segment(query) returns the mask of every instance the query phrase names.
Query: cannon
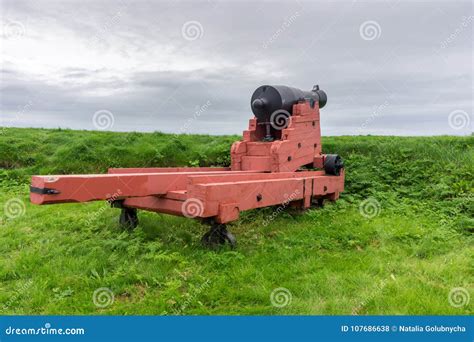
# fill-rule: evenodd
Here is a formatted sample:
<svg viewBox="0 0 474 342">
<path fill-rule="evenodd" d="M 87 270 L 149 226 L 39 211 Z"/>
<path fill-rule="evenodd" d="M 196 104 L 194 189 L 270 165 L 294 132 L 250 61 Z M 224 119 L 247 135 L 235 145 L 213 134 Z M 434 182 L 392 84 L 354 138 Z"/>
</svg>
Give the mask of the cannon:
<svg viewBox="0 0 474 342">
<path fill-rule="evenodd" d="M 327 96 L 325 92 L 319 89 L 319 85 L 315 85 L 311 91 L 303 91 L 299 89 L 282 85 L 278 86 L 263 85 L 257 88 L 254 92 L 251 98 L 251 108 L 258 120 L 264 121 L 269 121 L 272 113 L 279 110 L 285 110 L 291 114 L 293 105 L 299 102 L 306 101 L 310 101 L 311 106 L 314 107 L 315 103 L 318 103 L 319 108 L 323 108 L 327 102 Z"/>
<path fill-rule="evenodd" d="M 255 90 L 251 98 L 251 108 L 259 124 L 265 125 L 265 136 L 264 141 L 274 141 L 272 130 L 280 130 L 287 125 L 292 114 L 293 106 L 300 102 L 308 102 L 313 109 L 317 102 L 319 108 L 323 108 L 327 102 L 327 96 L 325 92 L 319 89 L 319 85 L 315 85 L 311 91 L 304 91 L 296 88 L 280 85 L 276 86 L 264 85 Z"/>
<path fill-rule="evenodd" d="M 120 209 L 119 224 L 125 229 L 134 229 L 139 225 L 138 209 L 197 219 L 211 227 L 200 240 L 205 246 L 212 247 L 228 244 L 232 247 L 236 247 L 236 238 L 228 229 L 227 224 L 238 219 L 241 211 L 271 206 L 288 206 L 305 209 L 323 204 L 325 200 L 336 201 L 344 188 L 344 163 L 339 155 L 321 153 L 320 110 L 327 102 L 327 94 L 316 86 L 310 91 L 303 91 L 293 87 L 264 85 L 255 90 L 251 99 L 251 108 L 254 115 L 249 121 L 248 129 L 243 132 L 242 140 L 232 143 L 231 152 L 231 167 L 110 168 L 106 174 L 32 176 L 30 190 L 30 201 L 38 205 L 106 200 L 112 207 Z"/>
</svg>

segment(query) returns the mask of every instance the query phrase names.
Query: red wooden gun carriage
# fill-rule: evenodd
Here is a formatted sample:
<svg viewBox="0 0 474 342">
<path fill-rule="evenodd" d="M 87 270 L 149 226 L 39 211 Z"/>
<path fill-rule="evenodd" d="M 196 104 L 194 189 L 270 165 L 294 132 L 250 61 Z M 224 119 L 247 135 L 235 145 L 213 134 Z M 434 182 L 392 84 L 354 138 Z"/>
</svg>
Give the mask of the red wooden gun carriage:
<svg viewBox="0 0 474 342">
<path fill-rule="evenodd" d="M 250 120 L 248 129 L 243 132 L 243 139 L 233 144 L 231 148 L 231 167 L 209 168 L 205 167 L 149 168 L 110 168 L 106 174 L 33 176 L 30 189 L 31 202 L 35 204 L 47 204 L 106 200 L 121 210 L 119 222 L 123 227 L 134 228 L 138 225 L 137 209 L 145 210 L 199 219 L 210 225 L 210 229 L 201 240 L 205 245 L 212 246 L 228 242 L 233 247 L 236 243 L 235 237 L 227 230 L 226 223 L 237 220 L 241 211 L 287 203 L 305 209 L 316 203 L 321 205 L 324 199 L 336 200 L 344 189 L 344 172 L 342 159 L 337 155 L 323 155 L 321 147 L 320 120 L 320 110 L 327 102 L 326 94 L 316 86 L 310 92 L 284 86 L 261 86 L 252 95 L 251 106 L 255 117 Z"/>
</svg>

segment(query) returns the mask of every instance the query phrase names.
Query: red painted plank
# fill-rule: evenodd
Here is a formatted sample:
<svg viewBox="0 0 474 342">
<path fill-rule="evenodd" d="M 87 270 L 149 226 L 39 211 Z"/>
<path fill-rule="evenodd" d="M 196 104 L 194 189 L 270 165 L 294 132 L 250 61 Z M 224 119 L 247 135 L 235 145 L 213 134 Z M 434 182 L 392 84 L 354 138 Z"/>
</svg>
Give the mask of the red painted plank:
<svg viewBox="0 0 474 342">
<path fill-rule="evenodd" d="M 174 172 L 154 173 L 108 174 L 76 175 L 42 176 L 32 176 L 31 186 L 42 189 L 49 188 L 59 191 L 59 194 L 43 194 L 31 193 L 30 198 L 32 203 L 37 204 L 62 203 L 73 202 L 84 202 L 98 200 L 106 200 L 110 198 L 119 199 L 130 197 L 139 197 L 153 195 L 165 195 L 168 191 L 181 190 L 185 190 L 187 183 L 187 177 L 191 175 L 204 175 L 209 173 L 204 170 L 203 172 Z M 210 173 L 214 175 L 231 173 L 233 171 L 216 171 Z M 253 171 L 247 171 L 243 173 L 253 174 Z"/>
</svg>

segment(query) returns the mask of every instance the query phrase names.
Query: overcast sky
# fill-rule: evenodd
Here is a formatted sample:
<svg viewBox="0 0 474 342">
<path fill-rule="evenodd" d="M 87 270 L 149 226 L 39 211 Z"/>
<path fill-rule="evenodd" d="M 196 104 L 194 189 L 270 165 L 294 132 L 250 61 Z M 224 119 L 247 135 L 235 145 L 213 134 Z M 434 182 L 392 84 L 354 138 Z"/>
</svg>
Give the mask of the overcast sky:
<svg viewBox="0 0 474 342">
<path fill-rule="evenodd" d="M 250 109 L 250 97 L 255 88 L 263 84 L 284 84 L 308 90 L 317 84 L 328 93 L 328 104 L 320 111 L 323 135 L 391 134 L 404 135 L 470 134 L 473 129 L 473 10 L 471 1 L 282 1 L 278 2 L 209 0 L 205 1 L 83 1 L 37 1 L 1 0 L 1 77 L 0 122 L 1 126 L 70 128 L 91 130 L 150 131 L 222 134 L 241 133 L 253 115 Z"/>
</svg>

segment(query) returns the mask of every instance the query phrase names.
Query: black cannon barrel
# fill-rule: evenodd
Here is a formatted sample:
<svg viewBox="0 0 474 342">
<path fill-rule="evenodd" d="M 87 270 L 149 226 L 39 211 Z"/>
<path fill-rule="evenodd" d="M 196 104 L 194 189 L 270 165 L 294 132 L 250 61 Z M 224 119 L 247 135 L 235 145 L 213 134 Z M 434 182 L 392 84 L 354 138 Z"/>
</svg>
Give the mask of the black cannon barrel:
<svg viewBox="0 0 474 342">
<path fill-rule="evenodd" d="M 263 85 L 256 89 L 253 94 L 251 100 L 251 107 L 254 114 L 260 122 L 270 122 L 270 118 L 273 113 L 279 110 L 284 110 L 291 114 L 293 105 L 302 100 L 308 100 L 319 104 L 319 108 L 324 107 L 327 101 L 327 96 L 325 92 L 319 89 L 317 85 L 310 91 L 305 91 L 292 87 L 280 85 L 273 86 L 269 85 Z"/>
</svg>

